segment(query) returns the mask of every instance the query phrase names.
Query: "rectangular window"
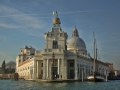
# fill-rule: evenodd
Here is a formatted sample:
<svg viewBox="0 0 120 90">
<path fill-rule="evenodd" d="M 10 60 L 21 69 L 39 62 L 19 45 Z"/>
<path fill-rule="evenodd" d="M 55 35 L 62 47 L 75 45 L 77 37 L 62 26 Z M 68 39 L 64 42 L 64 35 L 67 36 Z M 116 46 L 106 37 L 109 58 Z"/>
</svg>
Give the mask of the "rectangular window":
<svg viewBox="0 0 120 90">
<path fill-rule="evenodd" d="M 29 52 L 26 53 L 29 54 Z"/>
<path fill-rule="evenodd" d="M 70 63 L 70 67 L 74 67 L 74 63 Z"/>
<path fill-rule="evenodd" d="M 41 70 L 41 74 L 43 74 L 43 70 Z"/>
<path fill-rule="evenodd" d="M 33 74 L 33 69 L 30 69 L 30 74 Z"/>
<path fill-rule="evenodd" d="M 91 66 L 91 69 L 93 69 L 93 66 Z"/>
<path fill-rule="evenodd" d="M 60 34 L 60 37 L 62 37 L 62 34 Z"/>
<path fill-rule="evenodd" d="M 51 49 L 49 49 L 49 52 L 51 52 Z"/>
<path fill-rule="evenodd" d="M 58 41 L 53 41 L 53 49 L 58 49 Z"/>
<path fill-rule="evenodd" d="M 46 48 L 45 51 L 46 52 L 47 52 Z"/>
<path fill-rule="evenodd" d="M 43 63 L 41 63 L 41 67 L 43 67 Z"/>
<path fill-rule="evenodd" d="M 49 37 L 49 34 L 47 34 L 47 37 Z"/>
<path fill-rule="evenodd" d="M 79 67 L 78 69 L 78 75 L 79 73 Z"/>
<path fill-rule="evenodd" d="M 53 37 L 53 34 L 51 34 L 51 37 Z"/>
</svg>

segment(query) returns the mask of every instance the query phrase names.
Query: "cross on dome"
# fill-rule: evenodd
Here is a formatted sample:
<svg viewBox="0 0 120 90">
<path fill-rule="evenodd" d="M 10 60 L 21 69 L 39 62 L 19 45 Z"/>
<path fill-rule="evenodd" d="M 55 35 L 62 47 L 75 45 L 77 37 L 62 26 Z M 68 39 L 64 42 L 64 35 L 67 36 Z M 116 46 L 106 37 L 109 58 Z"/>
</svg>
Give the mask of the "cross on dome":
<svg viewBox="0 0 120 90">
<path fill-rule="evenodd" d="M 72 37 L 79 37 L 79 35 L 76 27 L 75 25 L 75 29 L 74 27 L 72 34 Z"/>
</svg>

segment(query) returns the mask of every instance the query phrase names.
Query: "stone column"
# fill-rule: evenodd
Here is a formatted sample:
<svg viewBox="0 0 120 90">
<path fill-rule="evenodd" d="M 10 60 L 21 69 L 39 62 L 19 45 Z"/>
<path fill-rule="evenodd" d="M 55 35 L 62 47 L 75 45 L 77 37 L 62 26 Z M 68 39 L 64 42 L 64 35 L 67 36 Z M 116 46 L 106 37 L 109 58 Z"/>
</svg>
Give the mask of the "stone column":
<svg viewBox="0 0 120 90">
<path fill-rule="evenodd" d="M 65 64 L 64 62 L 65 67 L 64 65 L 65 69 L 65 73 L 64 71 L 65 75 L 65 79 L 67 79 L 67 59 L 65 59 Z"/>
<path fill-rule="evenodd" d="M 82 68 L 80 66 L 80 80 L 82 77 Z"/>
<path fill-rule="evenodd" d="M 35 59 L 34 64 L 34 79 L 38 78 L 37 77 L 37 69 L 36 64 L 37 66 L 37 61 Z"/>
<path fill-rule="evenodd" d="M 62 78 L 63 80 L 64 74 L 64 61 L 65 60 L 61 59 L 61 64 L 62 68 L 61 66 L 62 71 L 61 69 L 62 73 L 61 71 Z"/>
<path fill-rule="evenodd" d="M 77 64 L 77 59 L 75 59 L 75 65 L 74 63 L 75 69 L 75 79 L 78 79 L 78 73 L 77 69 L 78 71 Z"/>
<path fill-rule="evenodd" d="M 49 60 L 47 58 L 47 78 L 49 78 Z"/>
<path fill-rule="evenodd" d="M 60 64 L 60 59 L 58 59 L 58 76 L 60 73 L 60 68 L 59 70 Z"/>
<path fill-rule="evenodd" d="M 43 75 L 42 79 L 46 79 L 46 61 L 47 60 L 43 59 Z"/>
<path fill-rule="evenodd" d="M 36 67 L 37 66 L 36 70 L 37 68 L 37 80 L 39 77 L 39 70 L 38 72 L 39 66 L 38 67 L 39 64 L 38 63 L 40 62 L 36 61 L 37 63 Z"/>
</svg>

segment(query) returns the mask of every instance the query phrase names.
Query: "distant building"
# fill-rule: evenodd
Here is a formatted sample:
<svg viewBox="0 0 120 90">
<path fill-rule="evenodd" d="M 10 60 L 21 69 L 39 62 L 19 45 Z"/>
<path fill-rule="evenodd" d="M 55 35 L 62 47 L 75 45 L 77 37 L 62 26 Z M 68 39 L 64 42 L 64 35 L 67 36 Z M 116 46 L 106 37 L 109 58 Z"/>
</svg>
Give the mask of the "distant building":
<svg viewBox="0 0 120 90">
<path fill-rule="evenodd" d="M 30 72 L 29 70 L 30 64 L 29 66 L 30 59 L 32 59 L 34 57 L 35 53 L 35 49 L 33 47 L 29 46 L 25 46 L 25 47 L 20 49 L 20 54 L 17 56 L 16 61 L 16 72 L 18 72 L 20 77 L 27 77 L 27 79 L 30 75 L 29 76 Z"/>
<path fill-rule="evenodd" d="M 105 63 L 109 65 L 109 71 L 112 72 L 114 71 L 113 63 L 109 63 L 107 62 Z"/>
<path fill-rule="evenodd" d="M 0 67 L 0 74 L 4 74 L 4 70 Z"/>
<path fill-rule="evenodd" d="M 25 47 L 20 49 L 20 55 L 18 57 L 19 59 L 19 63 L 23 62 L 28 59 L 33 57 L 35 53 L 35 49 L 33 47 L 29 46 L 25 46 Z"/>
<path fill-rule="evenodd" d="M 53 20 L 53 26 L 49 32 L 44 33 L 45 41 L 45 48 L 42 50 L 36 50 L 32 47 L 25 46 L 24 48 L 20 49 L 20 54 L 17 56 L 16 61 L 16 71 L 22 79 L 23 78 L 42 79 L 52 79 L 52 75 L 58 75 L 62 77 L 58 77 L 64 79 L 62 80 L 69 79 L 81 79 L 82 77 L 82 70 L 84 73 L 84 78 L 86 79 L 89 75 L 93 74 L 93 68 L 94 61 L 90 55 L 87 51 L 85 42 L 79 37 L 79 35 L 78 31 L 76 27 L 74 28 L 72 33 L 72 37 L 67 41 L 68 36 L 67 33 L 62 30 L 60 26 L 61 23 L 57 13 L 56 16 Z M 107 70 L 109 74 L 109 65 L 105 63 L 98 60 L 96 65 L 97 69 L 100 73 L 104 75 L 106 74 L 106 70 Z M 54 52 L 54 57 L 53 55 Z"/>
<path fill-rule="evenodd" d="M 115 77 L 120 76 L 120 70 L 114 70 L 115 76 L 117 76 Z"/>
</svg>

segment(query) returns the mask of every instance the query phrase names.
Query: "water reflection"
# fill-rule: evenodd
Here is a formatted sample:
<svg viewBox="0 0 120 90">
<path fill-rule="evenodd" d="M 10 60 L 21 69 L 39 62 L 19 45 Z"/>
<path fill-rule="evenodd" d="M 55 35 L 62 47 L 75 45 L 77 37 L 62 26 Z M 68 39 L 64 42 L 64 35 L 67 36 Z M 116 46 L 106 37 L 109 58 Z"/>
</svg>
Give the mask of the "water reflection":
<svg viewBox="0 0 120 90">
<path fill-rule="evenodd" d="M 97 83 L 89 82 L 82 82 L 66 83 L 43 83 L 39 82 L 25 81 L 20 81 L 4 80 L 0 80 L 0 90 L 120 90 L 120 86 L 118 85 L 120 85 L 120 81 L 116 81 L 102 82 Z"/>
</svg>

